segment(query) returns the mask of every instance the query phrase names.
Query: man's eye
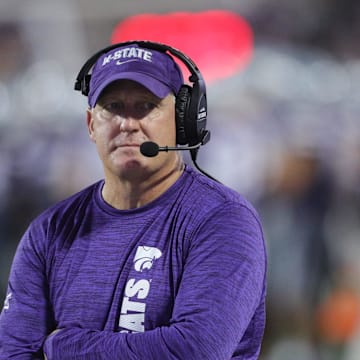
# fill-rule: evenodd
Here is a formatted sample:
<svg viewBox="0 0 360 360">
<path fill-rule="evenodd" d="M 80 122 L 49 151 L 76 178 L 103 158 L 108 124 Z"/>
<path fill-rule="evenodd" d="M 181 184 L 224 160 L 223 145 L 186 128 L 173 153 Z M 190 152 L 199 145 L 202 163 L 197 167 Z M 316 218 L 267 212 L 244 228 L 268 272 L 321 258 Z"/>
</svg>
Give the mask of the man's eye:
<svg viewBox="0 0 360 360">
<path fill-rule="evenodd" d="M 158 106 L 154 103 L 150 102 L 138 102 L 140 103 L 136 103 L 135 108 L 139 111 L 150 111 L 157 107 Z"/>
<path fill-rule="evenodd" d="M 112 102 L 107 104 L 106 104 L 102 107 L 107 111 L 115 114 L 119 114 L 122 111 L 124 110 L 124 105 L 122 103 L 118 102 Z"/>
</svg>

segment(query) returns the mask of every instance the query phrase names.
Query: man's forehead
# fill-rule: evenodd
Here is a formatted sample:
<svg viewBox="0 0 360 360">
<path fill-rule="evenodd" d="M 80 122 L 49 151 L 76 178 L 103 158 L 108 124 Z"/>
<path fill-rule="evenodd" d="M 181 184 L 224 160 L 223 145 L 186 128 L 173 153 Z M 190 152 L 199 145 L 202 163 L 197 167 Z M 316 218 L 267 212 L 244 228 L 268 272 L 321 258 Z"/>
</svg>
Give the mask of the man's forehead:
<svg viewBox="0 0 360 360">
<path fill-rule="evenodd" d="M 146 87 L 135 81 L 124 79 L 122 80 L 118 80 L 113 82 L 106 87 L 100 95 L 99 100 L 105 96 L 114 95 L 129 94 L 130 91 L 133 97 L 135 93 L 138 95 L 149 97 L 156 99 L 160 99 L 148 89 Z"/>
</svg>

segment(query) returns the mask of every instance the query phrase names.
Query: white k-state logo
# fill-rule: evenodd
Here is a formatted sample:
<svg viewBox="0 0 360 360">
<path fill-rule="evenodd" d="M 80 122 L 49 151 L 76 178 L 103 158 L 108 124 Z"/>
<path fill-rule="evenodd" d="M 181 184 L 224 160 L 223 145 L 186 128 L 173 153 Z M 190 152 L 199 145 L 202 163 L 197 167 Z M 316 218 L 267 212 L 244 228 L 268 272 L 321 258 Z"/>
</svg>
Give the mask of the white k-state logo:
<svg viewBox="0 0 360 360">
<path fill-rule="evenodd" d="M 133 60 L 141 59 L 150 62 L 152 61 L 152 55 L 153 55 L 151 51 L 145 49 L 132 47 L 128 47 L 130 48 L 125 48 L 118 50 L 113 53 L 109 55 L 104 57 L 102 64 L 102 66 L 106 65 L 112 61 L 117 61 L 116 63 L 117 65 L 121 65 L 128 62 L 129 62 L 129 60 L 135 61 Z"/>
<path fill-rule="evenodd" d="M 145 270 L 149 270 L 153 267 L 154 260 L 159 259 L 162 255 L 162 253 L 158 248 L 146 246 L 138 246 L 134 259 L 134 267 L 137 272 L 142 272 Z"/>
</svg>

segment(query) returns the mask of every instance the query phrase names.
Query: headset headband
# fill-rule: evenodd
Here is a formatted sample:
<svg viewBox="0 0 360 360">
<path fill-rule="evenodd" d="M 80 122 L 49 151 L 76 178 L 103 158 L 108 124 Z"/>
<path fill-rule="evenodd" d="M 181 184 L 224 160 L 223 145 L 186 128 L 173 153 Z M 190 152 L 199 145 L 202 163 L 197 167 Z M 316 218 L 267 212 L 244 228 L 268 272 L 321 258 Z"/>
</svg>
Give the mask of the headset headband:
<svg viewBox="0 0 360 360">
<path fill-rule="evenodd" d="M 86 62 L 82 67 L 77 76 L 74 88 L 75 90 L 80 91 L 87 97 L 89 90 L 89 72 L 100 56 L 116 48 L 129 45 L 136 44 L 142 47 L 159 51 L 164 52 L 168 52 L 173 55 L 177 58 L 181 60 L 184 65 L 186 66 L 190 73 L 189 81 L 193 83 L 198 82 L 203 87 L 205 87 L 205 83 L 202 76 L 200 71 L 197 66 L 192 59 L 183 53 L 179 50 L 175 48 L 161 43 L 148 41 L 140 41 L 132 40 L 130 41 L 122 42 L 111 45 L 102 49 L 89 58 Z"/>
</svg>

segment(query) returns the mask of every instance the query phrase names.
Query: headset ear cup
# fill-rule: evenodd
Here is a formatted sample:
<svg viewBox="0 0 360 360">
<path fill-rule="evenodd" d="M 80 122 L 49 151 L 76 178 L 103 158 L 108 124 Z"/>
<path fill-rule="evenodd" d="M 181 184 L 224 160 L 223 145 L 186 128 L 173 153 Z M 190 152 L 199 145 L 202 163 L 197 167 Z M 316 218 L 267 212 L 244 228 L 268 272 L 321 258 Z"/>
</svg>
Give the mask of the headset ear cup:
<svg viewBox="0 0 360 360">
<path fill-rule="evenodd" d="M 191 97 L 191 87 L 187 85 L 182 85 L 176 97 L 175 108 L 176 135 L 176 142 L 180 145 L 184 145 L 188 143 L 188 138 L 186 132 L 186 124 L 190 99 Z"/>
</svg>

